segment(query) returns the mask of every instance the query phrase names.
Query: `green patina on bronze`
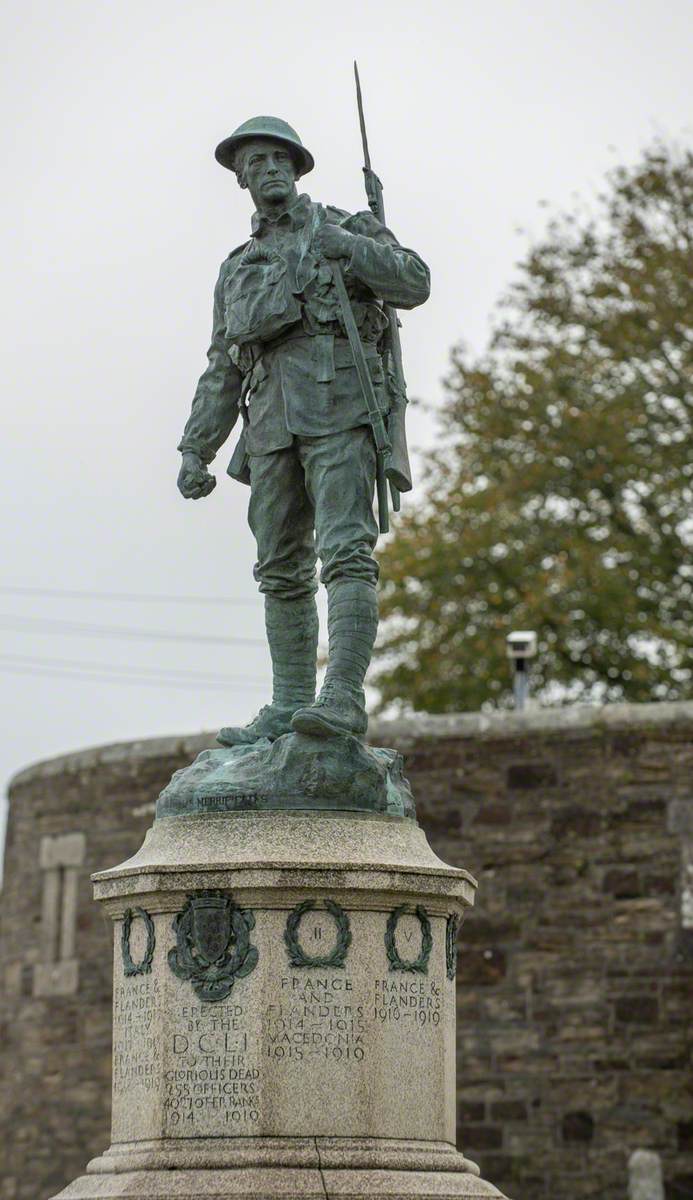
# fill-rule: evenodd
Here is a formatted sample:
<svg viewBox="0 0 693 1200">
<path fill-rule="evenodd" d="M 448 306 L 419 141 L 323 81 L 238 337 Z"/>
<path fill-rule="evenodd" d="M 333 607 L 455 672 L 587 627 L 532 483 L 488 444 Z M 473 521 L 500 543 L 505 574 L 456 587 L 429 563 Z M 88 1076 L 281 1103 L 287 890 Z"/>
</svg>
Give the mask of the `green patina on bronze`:
<svg viewBox="0 0 693 1200">
<path fill-rule="evenodd" d="M 218 740 L 225 747 L 246 746 L 296 733 L 315 739 L 366 736 L 367 724 L 363 686 L 378 626 L 376 587 L 378 568 L 373 552 L 380 529 L 387 529 L 388 486 L 396 509 L 400 492 L 411 487 L 404 429 L 405 393 L 395 309 L 411 309 L 428 299 L 429 270 L 416 252 L 401 246 L 384 223 L 381 185 L 371 168 L 365 141 L 368 210 L 352 214 L 298 193 L 296 181 L 313 167 L 313 158 L 294 129 L 276 117 L 257 117 L 245 122 L 217 147 L 217 160 L 234 173 L 255 204 L 250 237 L 223 261 L 214 295 L 213 329 L 207 367 L 199 382 L 179 447 L 183 457 L 177 486 L 186 498 L 204 498 L 216 485 L 207 468 L 240 419 L 242 429 L 227 472 L 250 487 L 249 523 L 258 547 L 254 574 L 265 600 L 266 629 L 273 669 L 273 698 L 247 726 L 221 729 Z M 328 597 L 329 656 L 324 686 L 315 698 L 318 625 L 315 601 L 317 560 Z M 373 514 L 377 483 L 379 523 Z"/>
<path fill-rule="evenodd" d="M 309 955 L 301 944 L 299 936 L 299 927 L 302 919 L 307 913 L 318 910 L 317 902 L 306 900 L 297 905 L 288 916 L 284 934 L 284 940 L 288 953 L 290 965 L 295 968 L 341 968 L 345 966 L 348 950 L 352 940 L 349 917 L 342 907 L 332 899 L 325 899 L 323 908 L 334 920 L 336 928 L 336 940 L 332 951 L 326 955 Z"/>
<path fill-rule="evenodd" d="M 388 920 L 385 933 L 385 945 L 390 971 L 396 971 L 423 974 L 427 974 L 433 942 L 430 919 L 425 908 L 421 906 L 415 907 L 415 915 L 419 922 L 421 930 L 421 947 L 420 952 L 416 959 L 410 960 L 402 958 L 398 951 L 396 943 L 396 933 L 400 918 L 409 911 L 407 905 L 395 907 Z"/>
<path fill-rule="evenodd" d="M 370 811 L 393 817 L 415 818 L 415 808 L 409 784 L 403 774 L 403 758 L 395 750 L 365 746 L 359 739 L 349 735 L 324 739 L 293 733 L 283 735 L 271 743 L 267 738 L 251 744 L 203 751 L 191 765 L 178 771 L 160 795 L 156 807 L 156 819 L 214 813 L 284 809 L 324 811 Z"/>
</svg>

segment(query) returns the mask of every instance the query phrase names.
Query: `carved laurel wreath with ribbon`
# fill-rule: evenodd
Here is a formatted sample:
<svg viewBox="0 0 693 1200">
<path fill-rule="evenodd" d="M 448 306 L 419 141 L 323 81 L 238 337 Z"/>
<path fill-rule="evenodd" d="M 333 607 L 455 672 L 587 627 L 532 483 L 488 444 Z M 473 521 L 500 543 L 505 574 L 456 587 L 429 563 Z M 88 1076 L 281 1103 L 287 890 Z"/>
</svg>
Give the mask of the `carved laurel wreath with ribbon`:
<svg viewBox="0 0 693 1200">
<path fill-rule="evenodd" d="M 340 905 L 328 898 L 324 902 L 324 908 L 335 920 L 337 935 L 335 946 L 329 955 L 307 955 L 299 942 L 298 932 L 301 919 L 307 912 L 319 909 L 319 904 L 309 899 L 297 905 L 288 916 L 283 938 L 288 952 L 290 966 L 301 968 L 311 967 L 326 968 L 341 968 L 345 965 L 347 953 L 352 940 L 349 917 Z"/>
<path fill-rule="evenodd" d="M 155 928 L 151 917 L 142 907 L 127 910 L 124 914 L 121 935 L 121 945 L 124 973 L 126 977 L 130 977 L 150 973 L 152 965 L 155 943 Z M 132 922 L 136 918 L 141 918 L 144 922 L 147 935 L 147 941 L 143 957 L 138 964 L 133 961 L 130 948 L 130 937 Z"/>
<path fill-rule="evenodd" d="M 415 960 L 402 959 L 397 949 L 396 942 L 396 932 L 400 919 L 409 910 L 405 904 L 394 909 L 387 922 L 385 936 L 385 944 L 390 970 L 424 974 L 428 974 L 428 965 L 433 944 L 430 921 L 426 910 L 421 906 L 416 907 L 415 914 L 419 921 L 421 932 L 421 951 Z"/>
</svg>

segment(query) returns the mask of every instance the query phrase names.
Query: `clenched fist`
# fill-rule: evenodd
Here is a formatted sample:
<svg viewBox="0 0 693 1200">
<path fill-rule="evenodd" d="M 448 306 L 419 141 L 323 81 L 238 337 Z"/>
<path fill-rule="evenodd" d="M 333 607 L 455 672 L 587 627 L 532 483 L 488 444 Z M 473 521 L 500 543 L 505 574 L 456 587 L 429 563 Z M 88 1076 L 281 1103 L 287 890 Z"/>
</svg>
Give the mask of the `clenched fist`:
<svg viewBox="0 0 693 1200">
<path fill-rule="evenodd" d="M 182 463 L 178 477 L 177 486 L 183 497 L 197 499 L 208 495 L 216 485 L 216 478 L 208 472 L 198 455 L 191 452 L 184 452 L 182 458 Z"/>
</svg>

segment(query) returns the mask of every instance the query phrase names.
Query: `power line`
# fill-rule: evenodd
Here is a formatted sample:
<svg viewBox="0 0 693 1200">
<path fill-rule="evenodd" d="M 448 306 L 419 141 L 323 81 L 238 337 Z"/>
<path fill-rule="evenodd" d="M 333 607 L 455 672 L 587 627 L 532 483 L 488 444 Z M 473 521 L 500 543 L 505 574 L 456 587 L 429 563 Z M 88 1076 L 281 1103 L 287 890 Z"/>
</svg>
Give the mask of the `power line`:
<svg viewBox="0 0 693 1200">
<path fill-rule="evenodd" d="M 94 624 L 49 618 L 20 617 L 9 614 L 0 614 L 0 627 L 17 632 L 46 634 L 53 633 L 78 636 L 121 638 L 152 641 L 179 642 L 188 642 L 202 644 L 241 645 L 251 645 L 265 647 L 265 639 L 206 634 L 187 633 L 183 634 L 158 630 L 138 629 L 126 627 Z"/>
<path fill-rule="evenodd" d="M 0 674 L 9 674 L 41 678 L 48 678 L 52 677 L 75 681 L 133 686 L 153 686 L 160 690 L 164 688 L 176 688 L 186 690 L 193 690 L 198 693 L 202 687 L 209 690 L 228 691 L 228 684 L 214 680 L 193 682 L 182 679 L 168 678 L 142 677 L 112 674 L 108 675 L 95 672 L 85 672 L 62 670 L 57 668 L 24 666 L 0 663 Z M 267 685 L 248 681 L 243 686 L 249 689 L 265 689 Z"/>
<path fill-rule="evenodd" d="M 147 676 L 162 679 L 166 677 L 174 677 L 178 679 L 188 679 L 192 682 L 205 683 L 219 682 L 225 685 L 231 684 L 267 686 L 267 681 L 254 677 L 228 675 L 224 673 L 160 667 L 151 667 L 134 664 L 115 664 L 90 660 L 39 657 L 30 655 L 0 654 L 0 662 L 12 665 L 79 670 L 84 670 L 110 673 Z"/>
<path fill-rule="evenodd" d="M 23 596 L 31 596 L 52 598 L 125 601 L 165 603 L 239 605 L 259 606 L 261 602 L 260 596 L 246 598 L 238 597 L 186 595 L 108 591 L 96 591 L 77 589 L 67 589 L 0 585 L 0 594 Z"/>
<path fill-rule="evenodd" d="M 40 678 L 56 678 L 73 681 L 133 686 L 146 686 L 155 687 L 160 691 L 165 688 L 200 691 L 202 685 L 207 690 L 223 691 L 228 689 L 218 682 L 202 684 L 194 684 L 183 680 L 134 677 L 111 675 L 100 675 L 96 673 L 86 673 L 63 671 L 57 669 L 24 667 L 0 664 L 0 674 L 7 674 Z M 248 685 L 255 689 L 258 685 Z"/>
</svg>

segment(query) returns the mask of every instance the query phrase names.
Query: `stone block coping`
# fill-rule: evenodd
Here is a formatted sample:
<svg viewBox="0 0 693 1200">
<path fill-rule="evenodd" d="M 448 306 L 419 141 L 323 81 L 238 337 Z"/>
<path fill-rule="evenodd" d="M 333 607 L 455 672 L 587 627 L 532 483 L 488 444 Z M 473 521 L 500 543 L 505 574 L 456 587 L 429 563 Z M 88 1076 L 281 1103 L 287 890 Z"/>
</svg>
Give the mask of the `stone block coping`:
<svg viewBox="0 0 693 1200">
<path fill-rule="evenodd" d="M 493 741 L 538 736 L 576 739 L 622 730 L 645 731 L 651 728 L 653 735 L 665 728 L 693 731 L 693 701 L 633 704 L 581 705 L 529 708 L 523 712 L 504 710 L 441 714 L 413 713 L 393 719 L 372 718 L 369 725 L 369 742 L 378 745 L 392 745 L 402 752 L 422 741 L 476 740 Z M 202 750 L 215 745 L 215 732 L 204 732 L 199 734 L 159 737 L 101 745 L 38 762 L 18 772 L 9 783 L 9 791 L 35 780 L 93 770 L 100 766 L 112 766 L 162 758 L 178 757 L 191 760 Z"/>
</svg>

